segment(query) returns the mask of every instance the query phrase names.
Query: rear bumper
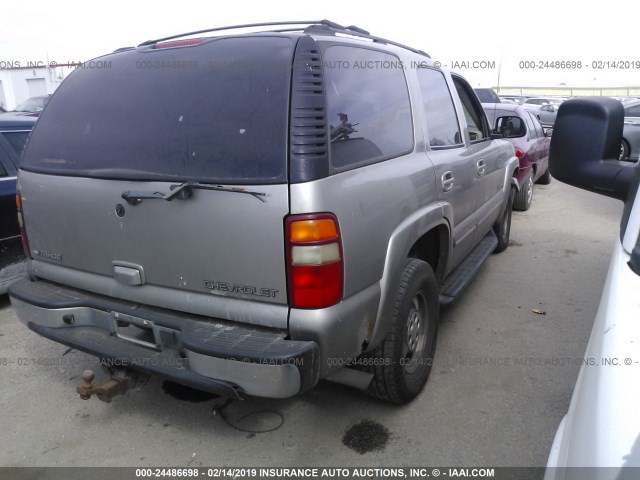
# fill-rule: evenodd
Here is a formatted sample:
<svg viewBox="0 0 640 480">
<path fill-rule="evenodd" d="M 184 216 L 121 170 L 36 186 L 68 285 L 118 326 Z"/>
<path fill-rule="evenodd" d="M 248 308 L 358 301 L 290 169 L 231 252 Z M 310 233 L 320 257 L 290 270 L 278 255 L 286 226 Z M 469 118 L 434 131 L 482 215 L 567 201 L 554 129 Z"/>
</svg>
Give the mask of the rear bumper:
<svg viewBox="0 0 640 480">
<path fill-rule="evenodd" d="M 20 236 L 0 241 L 0 295 L 5 294 L 10 284 L 26 276 L 27 274 L 27 263 L 24 255 Z"/>
<path fill-rule="evenodd" d="M 318 346 L 315 342 L 286 340 L 286 332 L 273 329 L 250 327 L 236 323 L 134 304 L 44 281 L 32 281 L 25 279 L 11 285 L 8 293 L 19 320 L 35 332 L 54 341 L 109 360 L 115 365 L 125 366 L 203 390 L 226 395 L 246 394 L 274 398 L 287 398 L 312 388 L 318 382 Z"/>
</svg>

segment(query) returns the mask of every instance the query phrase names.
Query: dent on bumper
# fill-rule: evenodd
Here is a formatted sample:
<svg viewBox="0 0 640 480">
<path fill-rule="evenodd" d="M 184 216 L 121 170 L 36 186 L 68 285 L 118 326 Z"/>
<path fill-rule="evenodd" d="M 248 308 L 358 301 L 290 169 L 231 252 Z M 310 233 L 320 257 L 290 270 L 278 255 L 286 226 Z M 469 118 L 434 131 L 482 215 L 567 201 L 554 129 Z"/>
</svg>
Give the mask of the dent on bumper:
<svg viewBox="0 0 640 480">
<path fill-rule="evenodd" d="M 238 391 L 251 395 L 276 398 L 286 398 L 307 390 L 318 382 L 318 348 L 316 343 L 286 340 L 283 332 L 249 328 L 215 319 L 189 318 L 184 314 L 168 311 L 147 310 L 122 302 L 73 290 L 47 282 L 34 282 L 23 280 L 11 287 L 9 292 L 12 304 L 19 320 L 40 335 L 91 354 L 116 360 L 124 365 L 200 389 L 225 394 L 234 394 Z M 37 301 L 29 297 L 34 295 L 34 284 L 40 284 L 41 295 Z M 134 337 L 128 333 L 130 329 L 143 335 Z M 46 308 L 47 296 L 55 308 Z M 100 303 L 111 303 L 110 309 Z"/>
</svg>

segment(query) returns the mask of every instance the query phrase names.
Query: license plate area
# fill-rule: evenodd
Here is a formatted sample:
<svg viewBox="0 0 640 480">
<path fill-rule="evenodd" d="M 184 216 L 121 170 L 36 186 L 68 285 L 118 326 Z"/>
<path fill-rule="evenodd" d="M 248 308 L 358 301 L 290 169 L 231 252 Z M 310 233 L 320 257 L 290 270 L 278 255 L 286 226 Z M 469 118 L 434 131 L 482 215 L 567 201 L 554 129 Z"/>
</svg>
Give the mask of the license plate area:
<svg viewBox="0 0 640 480">
<path fill-rule="evenodd" d="M 179 348 L 181 343 L 179 332 L 168 328 L 156 325 L 153 321 L 118 312 L 111 312 L 112 328 L 112 332 L 116 337 L 147 348 L 159 351 L 164 347 Z"/>
</svg>

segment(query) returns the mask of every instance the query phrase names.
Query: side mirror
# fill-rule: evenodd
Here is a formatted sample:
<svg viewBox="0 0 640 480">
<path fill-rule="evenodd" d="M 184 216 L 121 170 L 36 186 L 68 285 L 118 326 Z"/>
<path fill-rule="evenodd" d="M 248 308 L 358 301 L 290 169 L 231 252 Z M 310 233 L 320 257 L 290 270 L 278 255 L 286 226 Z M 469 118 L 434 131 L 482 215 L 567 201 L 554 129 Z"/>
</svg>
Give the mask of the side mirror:
<svg viewBox="0 0 640 480">
<path fill-rule="evenodd" d="M 549 168 L 553 177 L 563 182 L 577 187 L 625 201 L 634 176 L 635 166 L 618 161 L 623 128 L 624 110 L 620 102 L 606 97 L 587 97 L 566 101 L 561 105 L 554 126 L 554 132 L 550 146 Z"/>
<path fill-rule="evenodd" d="M 496 125 L 495 132 L 502 134 L 506 138 L 515 138 L 524 136 L 526 133 L 526 127 L 524 121 L 520 117 L 516 116 L 505 116 L 496 118 Z"/>
</svg>

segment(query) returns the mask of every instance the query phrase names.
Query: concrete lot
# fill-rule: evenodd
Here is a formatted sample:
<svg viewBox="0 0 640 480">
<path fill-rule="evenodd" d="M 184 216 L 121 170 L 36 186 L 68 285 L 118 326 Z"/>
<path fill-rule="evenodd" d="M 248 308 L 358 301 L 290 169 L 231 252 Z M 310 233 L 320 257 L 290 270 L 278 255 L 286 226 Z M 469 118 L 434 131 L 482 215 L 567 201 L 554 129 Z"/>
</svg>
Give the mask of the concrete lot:
<svg viewBox="0 0 640 480">
<path fill-rule="evenodd" d="M 514 214 L 510 248 L 502 254 L 492 256 L 461 300 L 442 314 L 434 369 L 426 389 L 412 404 L 400 408 L 375 401 L 353 390 L 325 382 L 301 397 L 278 402 L 255 399 L 231 403 L 220 412 L 218 400 L 206 398 L 177 399 L 156 378 L 108 404 L 96 400 L 81 401 L 75 391 L 82 370 L 93 368 L 101 379 L 107 377 L 95 358 L 75 351 L 63 355 L 67 348 L 35 335 L 17 321 L 6 296 L 0 298 L 0 357 L 9 361 L 0 365 L 0 466 L 278 466 L 299 465 L 364 466 L 423 465 L 544 466 L 556 428 L 568 406 L 580 365 L 569 359 L 582 357 L 597 308 L 621 214 L 622 204 L 554 182 L 548 186 L 536 186 L 533 207 L 527 212 Z M 387 429 L 389 437 L 385 444 L 383 431 L 363 440 L 383 443 L 380 449 L 361 454 L 342 444 L 345 432 L 360 420 L 371 420 Z M 20 358 L 47 359 L 53 365 L 18 365 Z M 276 430 L 256 434 L 238 430 L 233 425 L 249 430 Z M 541 309 L 547 315 L 533 314 L 532 309 Z"/>
</svg>

